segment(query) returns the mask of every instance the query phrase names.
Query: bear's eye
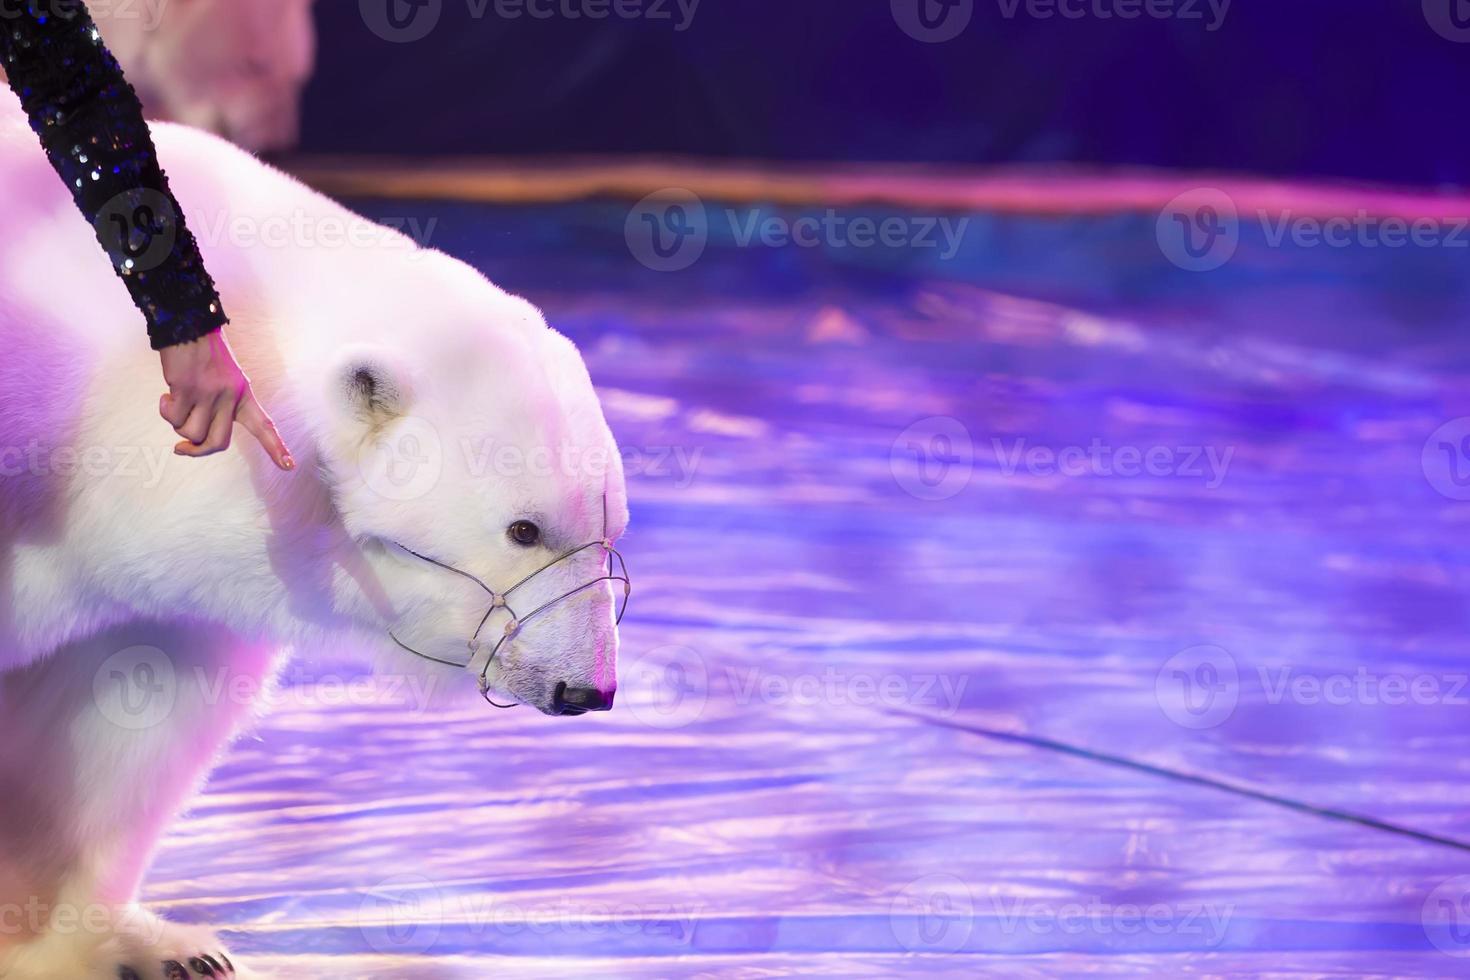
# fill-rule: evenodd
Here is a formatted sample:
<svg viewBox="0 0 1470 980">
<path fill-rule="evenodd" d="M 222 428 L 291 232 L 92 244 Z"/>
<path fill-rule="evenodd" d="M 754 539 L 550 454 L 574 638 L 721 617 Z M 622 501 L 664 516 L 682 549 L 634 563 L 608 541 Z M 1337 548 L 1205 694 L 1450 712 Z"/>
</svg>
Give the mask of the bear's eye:
<svg viewBox="0 0 1470 980">
<path fill-rule="evenodd" d="M 520 545 L 528 547 L 536 545 L 540 541 L 541 531 L 537 525 L 529 521 L 521 520 L 509 525 L 508 532 L 512 540 Z"/>
</svg>

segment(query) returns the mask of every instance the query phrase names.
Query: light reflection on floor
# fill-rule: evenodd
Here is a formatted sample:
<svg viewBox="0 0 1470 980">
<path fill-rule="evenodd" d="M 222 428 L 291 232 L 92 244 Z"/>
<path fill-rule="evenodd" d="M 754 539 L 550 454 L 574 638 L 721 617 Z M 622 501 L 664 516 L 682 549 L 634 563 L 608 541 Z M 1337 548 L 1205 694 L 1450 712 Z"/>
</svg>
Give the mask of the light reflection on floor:
<svg viewBox="0 0 1470 980">
<path fill-rule="evenodd" d="M 976 733 L 1019 733 L 1450 838 L 1470 838 L 1465 672 L 1468 504 L 1435 492 L 1420 457 L 1439 425 L 1470 413 L 1470 311 L 1461 259 L 1442 250 L 1275 249 L 1248 230 L 1237 257 L 1216 273 L 1184 273 L 1160 255 L 1151 214 L 1068 221 L 976 216 L 954 261 L 924 250 L 742 249 L 714 222 L 709 252 L 687 271 L 655 274 L 633 262 L 623 242 L 625 206 L 612 203 L 537 209 L 412 205 L 439 221 L 434 242 L 536 300 L 583 346 L 629 459 L 635 523 L 626 550 L 638 590 L 624 631 L 623 686 L 615 713 L 570 720 L 476 710 L 429 716 L 394 692 L 333 706 L 321 664 L 290 673 L 283 706 L 236 747 L 160 853 L 146 895 L 178 916 L 227 926 L 239 949 L 284 977 L 829 976 L 1228 972 L 1454 974 L 1470 944 L 1432 919 L 1470 906 L 1470 853 L 1093 758 Z M 405 214 L 404 203 L 367 205 L 380 218 Z"/>
</svg>

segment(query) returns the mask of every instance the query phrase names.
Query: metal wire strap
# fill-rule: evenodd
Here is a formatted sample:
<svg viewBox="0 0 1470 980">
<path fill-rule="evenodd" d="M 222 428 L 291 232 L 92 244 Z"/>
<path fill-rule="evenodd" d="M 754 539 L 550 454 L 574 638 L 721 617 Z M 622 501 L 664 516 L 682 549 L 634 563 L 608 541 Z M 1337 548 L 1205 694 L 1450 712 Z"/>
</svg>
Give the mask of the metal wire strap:
<svg viewBox="0 0 1470 980">
<path fill-rule="evenodd" d="M 388 633 L 395 644 L 406 651 L 425 660 L 462 669 L 470 667 L 482 646 L 481 635 L 495 611 L 504 607 L 510 617 L 496 641 L 479 675 L 480 692 L 488 703 L 499 708 L 510 708 L 516 705 L 501 705 L 490 699 L 488 673 L 505 642 L 519 633 L 525 625 L 558 604 L 605 582 L 621 582 L 623 591 L 614 626 L 620 625 L 631 594 L 631 583 L 626 564 L 621 554 L 606 536 L 567 551 L 519 580 L 503 592 L 498 592 L 474 575 L 450 564 L 420 553 L 401 544 L 396 545 L 409 554 L 429 564 L 460 576 L 472 582 L 490 596 L 490 604 L 467 643 L 470 658 L 463 664 L 425 654 L 402 642 L 390 629 Z M 601 547 L 607 554 L 606 572 L 521 615 L 510 605 L 510 596 L 539 576 L 565 561 L 590 549 Z M 606 531 L 606 501 L 604 497 L 604 535 Z"/>
</svg>

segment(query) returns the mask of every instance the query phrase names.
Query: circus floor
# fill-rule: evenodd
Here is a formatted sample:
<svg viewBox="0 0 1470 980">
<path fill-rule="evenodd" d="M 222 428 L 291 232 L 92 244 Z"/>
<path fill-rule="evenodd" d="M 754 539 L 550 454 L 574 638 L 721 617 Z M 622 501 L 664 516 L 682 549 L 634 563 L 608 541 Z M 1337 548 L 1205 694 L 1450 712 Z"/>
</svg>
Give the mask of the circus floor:
<svg viewBox="0 0 1470 980">
<path fill-rule="evenodd" d="M 235 747 L 160 850 L 144 896 L 176 917 L 219 925 L 242 955 L 286 978 L 693 977 L 1076 974 L 1464 975 L 1470 931 L 1470 658 L 1466 654 L 1470 511 L 1470 281 L 1454 248 L 1306 247 L 1249 223 L 1225 266 L 1199 273 L 1166 260 L 1152 213 L 949 214 L 954 246 L 782 245 L 744 235 L 752 205 L 706 205 L 708 248 L 686 269 L 661 272 L 635 259 L 628 205 L 610 200 L 522 206 L 374 199 L 356 204 L 381 220 L 416 219 L 432 245 L 463 257 L 537 303 L 583 348 L 626 456 L 634 515 L 625 550 L 636 588 L 625 626 L 618 708 L 607 715 L 548 719 L 523 710 L 428 712 L 408 692 L 319 661 L 291 666 L 276 710 Z M 915 231 L 923 214 L 848 204 L 843 217 L 895 218 Z M 755 218 L 822 217 L 825 208 L 770 207 Z"/>
</svg>

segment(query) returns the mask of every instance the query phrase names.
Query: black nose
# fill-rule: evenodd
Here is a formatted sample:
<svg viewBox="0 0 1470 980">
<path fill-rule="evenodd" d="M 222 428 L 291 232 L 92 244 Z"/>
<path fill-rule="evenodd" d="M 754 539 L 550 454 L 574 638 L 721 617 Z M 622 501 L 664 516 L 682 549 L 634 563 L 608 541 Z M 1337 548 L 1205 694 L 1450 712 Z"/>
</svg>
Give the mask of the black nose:
<svg viewBox="0 0 1470 980">
<path fill-rule="evenodd" d="M 591 711 L 605 711 L 612 708 L 616 690 L 605 692 L 591 687 L 569 687 L 563 682 L 557 685 L 553 700 L 555 713 L 563 715 L 579 715 Z"/>
</svg>

